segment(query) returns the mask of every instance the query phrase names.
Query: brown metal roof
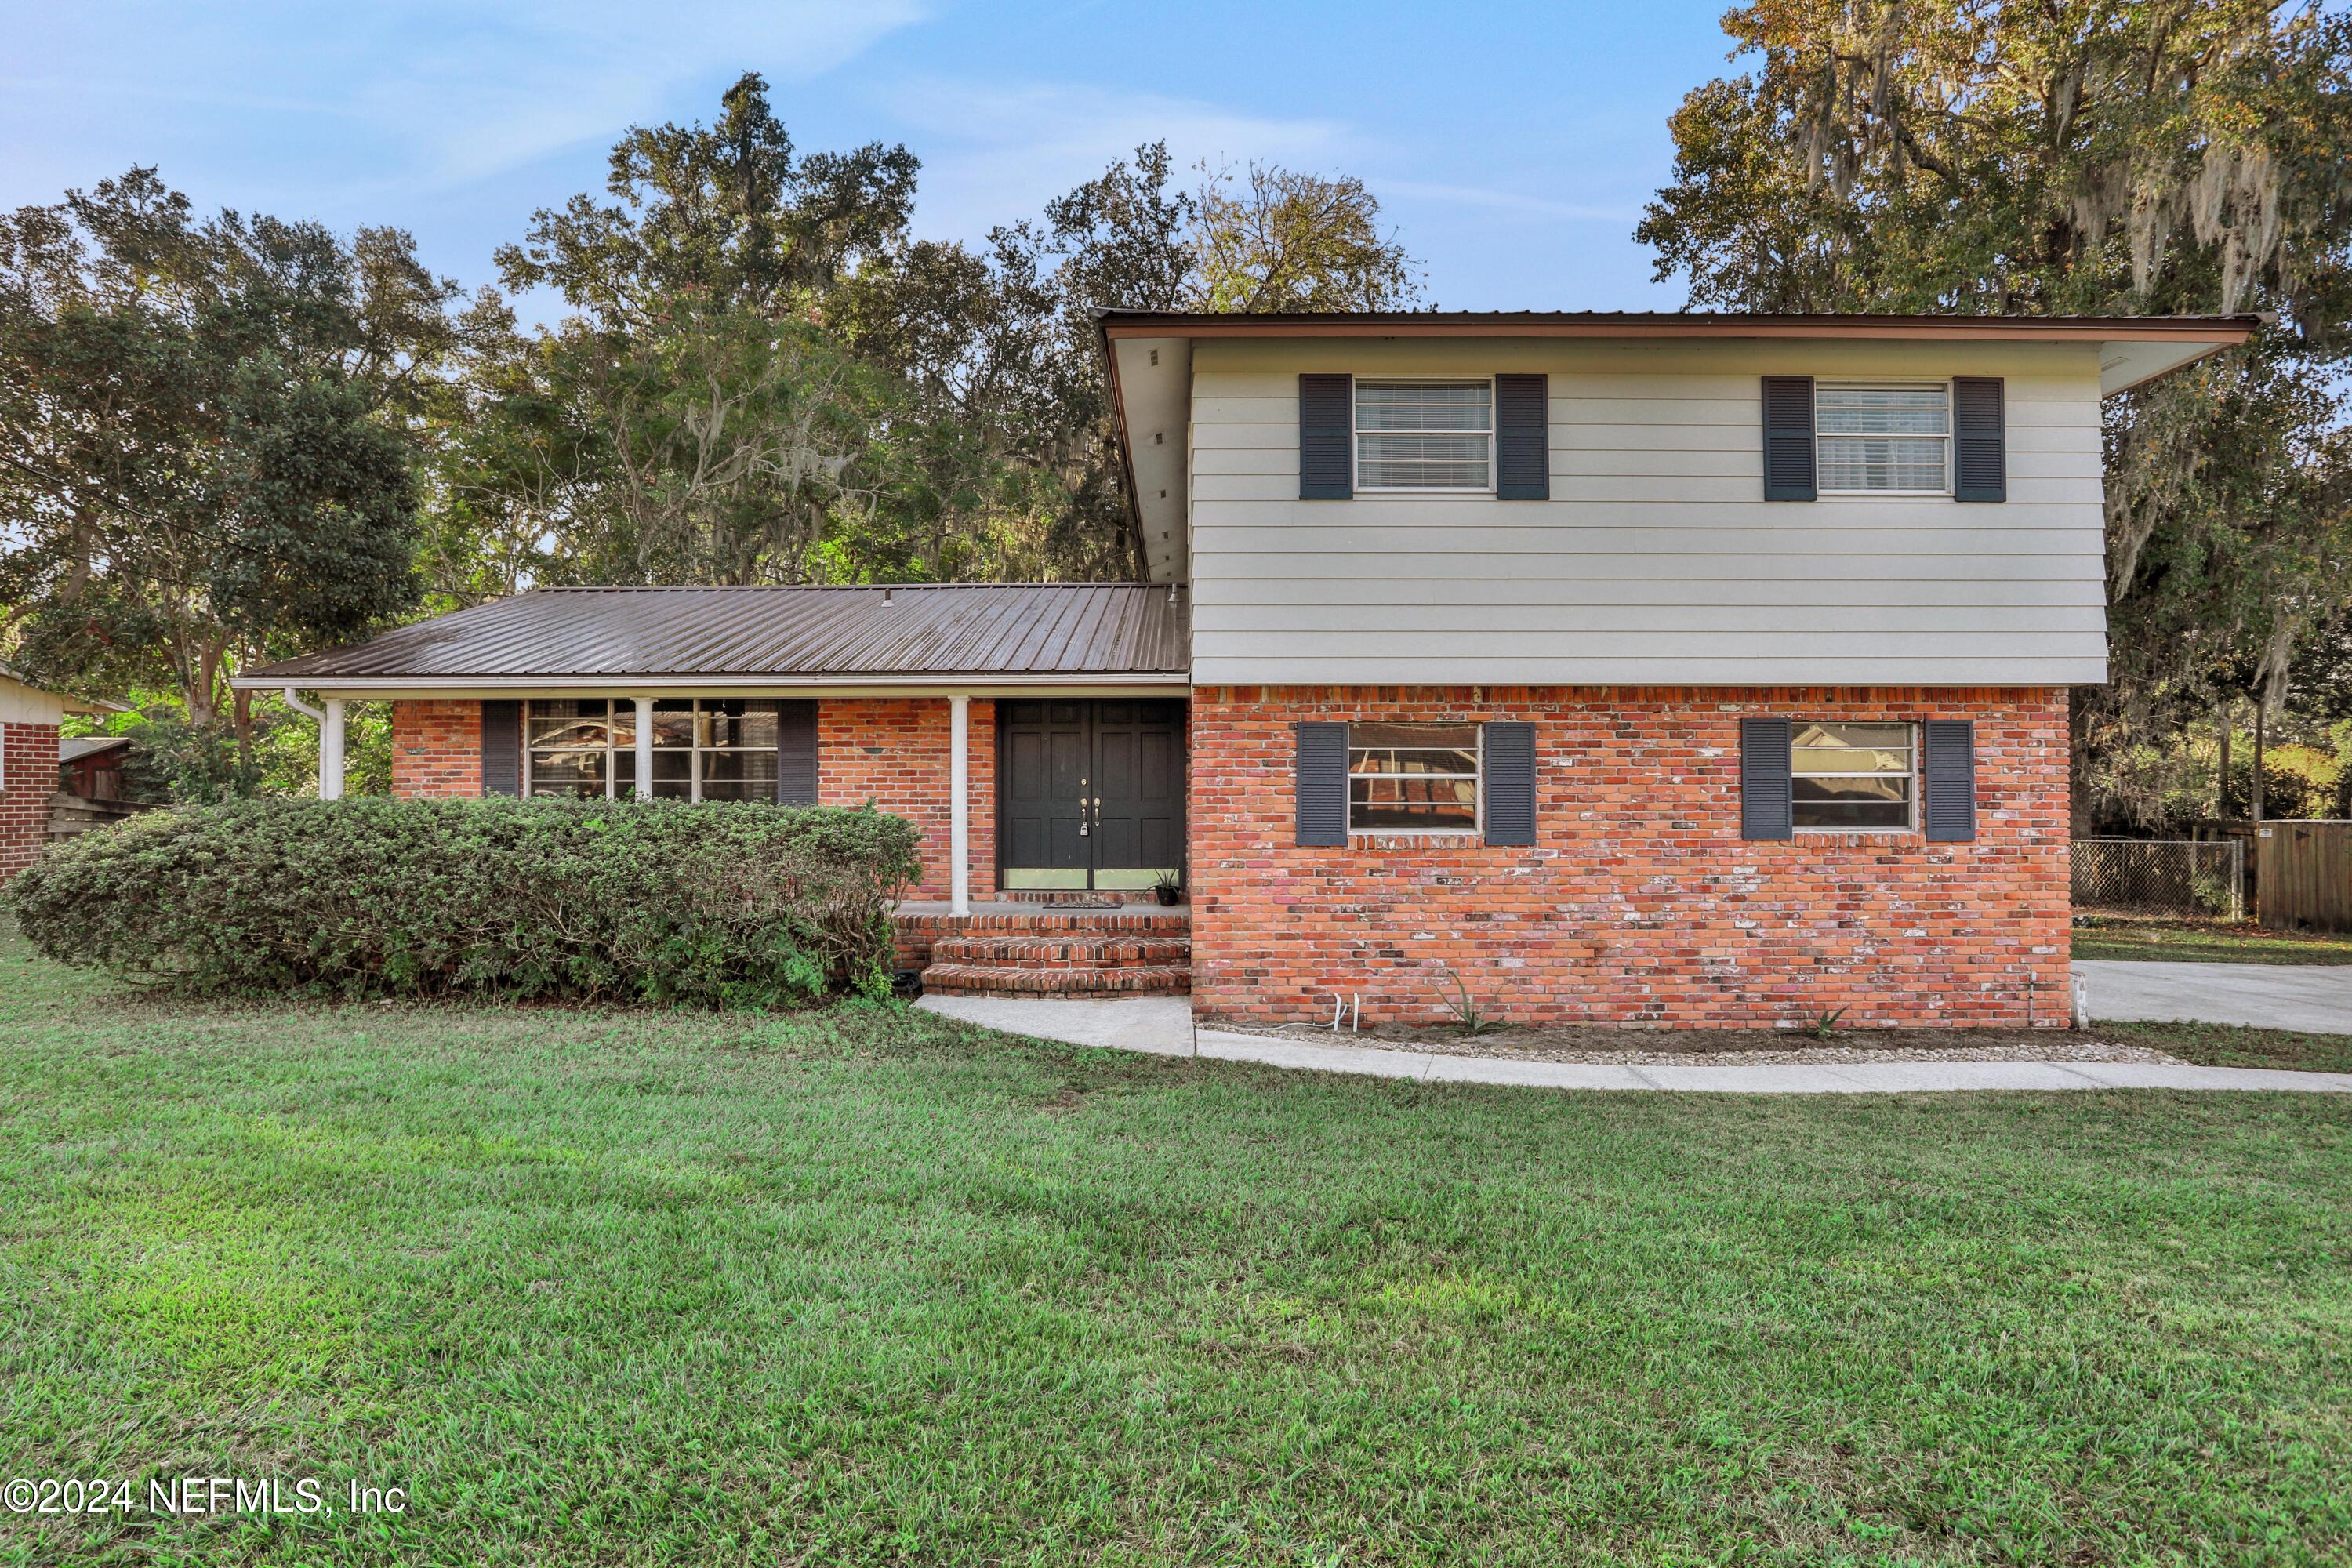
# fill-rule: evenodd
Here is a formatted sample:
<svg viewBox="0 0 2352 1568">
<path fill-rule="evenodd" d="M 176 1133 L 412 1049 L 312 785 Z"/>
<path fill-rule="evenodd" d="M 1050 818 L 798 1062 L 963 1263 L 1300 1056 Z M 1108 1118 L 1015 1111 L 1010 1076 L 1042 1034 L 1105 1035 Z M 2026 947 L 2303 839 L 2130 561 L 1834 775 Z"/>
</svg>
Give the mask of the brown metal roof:
<svg viewBox="0 0 2352 1568">
<path fill-rule="evenodd" d="M 398 628 L 365 643 L 287 660 L 242 675 L 239 686 L 305 685 L 326 679 L 527 682 L 532 677 L 773 678 L 1184 675 L 1191 660 L 1184 611 L 1165 587 L 1131 584 L 1019 584 L 815 587 L 548 588 Z"/>
</svg>

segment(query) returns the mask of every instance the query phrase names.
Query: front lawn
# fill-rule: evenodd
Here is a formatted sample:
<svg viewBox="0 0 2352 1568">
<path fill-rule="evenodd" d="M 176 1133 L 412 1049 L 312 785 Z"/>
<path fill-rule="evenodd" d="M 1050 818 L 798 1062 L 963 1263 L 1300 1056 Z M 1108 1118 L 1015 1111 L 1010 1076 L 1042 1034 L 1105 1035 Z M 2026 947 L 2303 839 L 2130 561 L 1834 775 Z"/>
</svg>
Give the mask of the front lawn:
<svg viewBox="0 0 2352 1568">
<path fill-rule="evenodd" d="M 2322 1072 L 2352 1073 L 2352 1035 L 2322 1035 L 2293 1030 L 2192 1022 L 2097 1023 L 2090 1033 L 2096 1037 L 2146 1047 L 2195 1064 Z"/>
<path fill-rule="evenodd" d="M 0 1516 L 0 1562 L 268 1563 L 2341 1563 L 2352 1537 L 2352 1106 L 2322 1096 L 2104 1094 L 1798 1099 L 1581 1095 L 1329 1078 L 1043 1047 L 872 1008 L 778 1020 L 635 1012 L 217 1006 L 147 1001 L 1 947 L 0 1476 L 323 1479 L 332 1509 L 312 1517 Z M 408 1490 L 407 1512 L 352 1517 L 341 1507 L 351 1480 Z"/>
<path fill-rule="evenodd" d="M 2229 962 L 2275 964 L 2352 964 L 2352 934 L 2277 931 L 2250 924 L 2224 925 L 2189 921 L 2087 917 L 2073 930 L 2073 958 L 2176 962 Z"/>
</svg>

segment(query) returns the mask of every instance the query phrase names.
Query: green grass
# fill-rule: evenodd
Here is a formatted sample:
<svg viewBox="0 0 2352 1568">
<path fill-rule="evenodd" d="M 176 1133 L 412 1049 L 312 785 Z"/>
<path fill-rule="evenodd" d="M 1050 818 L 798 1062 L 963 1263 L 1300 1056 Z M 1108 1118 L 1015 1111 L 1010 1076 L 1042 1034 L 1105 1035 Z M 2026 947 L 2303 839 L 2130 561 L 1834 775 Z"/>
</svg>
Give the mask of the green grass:
<svg viewBox="0 0 2352 1568">
<path fill-rule="evenodd" d="M 2231 926 L 2191 922 L 2099 918 L 2076 926 L 2073 933 L 2073 958 L 2179 962 L 2231 962 L 2272 964 L 2352 964 L 2352 933 L 2284 931 L 2249 925 Z"/>
<path fill-rule="evenodd" d="M 2092 1032 L 2096 1037 L 2146 1046 L 2190 1062 L 2205 1065 L 2324 1072 L 2352 1073 L 2352 1035 L 2323 1035 L 2290 1030 L 2213 1024 L 2172 1022 L 2168 1023 L 2101 1023 Z"/>
<path fill-rule="evenodd" d="M 2352 1108 L 2321 1096 L 2106 1094 L 1799 1099 L 1577 1095 L 1328 1078 L 1046 1047 L 873 1009 L 772 1021 L 643 1013 L 217 1006 L 140 1000 L 0 950 L 0 1475 L 234 1475 L 408 1488 L 404 1516 L 0 1521 L 0 1561 L 100 1563 L 2342 1563 L 2352 1538 Z"/>
</svg>

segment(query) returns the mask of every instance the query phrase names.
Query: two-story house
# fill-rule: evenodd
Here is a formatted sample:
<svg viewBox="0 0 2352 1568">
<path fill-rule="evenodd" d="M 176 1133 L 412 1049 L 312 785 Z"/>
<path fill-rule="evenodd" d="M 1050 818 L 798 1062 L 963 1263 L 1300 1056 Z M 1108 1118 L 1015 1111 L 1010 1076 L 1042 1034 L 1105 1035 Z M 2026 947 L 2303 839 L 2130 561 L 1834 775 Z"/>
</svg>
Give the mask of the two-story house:
<svg viewBox="0 0 2352 1568">
<path fill-rule="evenodd" d="M 411 795 L 626 795 L 881 804 L 925 829 L 926 880 L 900 922 L 934 989 L 1076 993 L 1190 988 L 1206 1015 L 1265 1022 L 1328 1017 L 1337 994 L 1374 1018 L 1430 1016 L 1449 973 L 1501 1018 L 1775 1027 L 1844 1007 L 1849 1024 L 2063 1025 L 2068 1016 L 2068 688 L 2105 679 L 2101 399 L 2243 340 L 2252 320 L 1559 313 L 1219 316 L 1109 310 L 1101 321 L 1146 583 L 536 591 L 254 673 L 243 684 L 310 688 L 324 696 L 322 794 L 338 791 L 342 702 L 393 699 L 395 790 Z M 1163 872 L 1182 875 L 1190 901 L 1174 912 L 1135 902 Z"/>
</svg>

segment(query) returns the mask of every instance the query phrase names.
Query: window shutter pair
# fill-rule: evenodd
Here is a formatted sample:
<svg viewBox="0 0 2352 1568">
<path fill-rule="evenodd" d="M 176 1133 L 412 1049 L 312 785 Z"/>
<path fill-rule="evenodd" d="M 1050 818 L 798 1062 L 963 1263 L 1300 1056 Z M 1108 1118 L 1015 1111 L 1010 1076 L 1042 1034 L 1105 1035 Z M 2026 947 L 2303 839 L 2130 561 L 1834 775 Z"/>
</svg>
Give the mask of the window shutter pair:
<svg viewBox="0 0 2352 1568">
<path fill-rule="evenodd" d="M 2004 384 L 2000 378 L 1958 377 L 1951 381 L 1954 499 L 1967 502 L 1999 502 L 2006 500 Z M 1817 497 L 1813 378 L 1808 376 L 1768 376 L 1761 378 L 1765 500 L 1814 500 Z"/>
<path fill-rule="evenodd" d="M 1349 841 L 1348 756 L 1349 726 L 1344 722 L 1303 722 L 1295 726 L 1297 738 L 1295 842 L 1300 847 L 1345 847 Z M 1536 843 L 1534 726 L 1527 722 L 1484 723 L 1484 842 L 1490 847 L 1531 847 Z"/>
<path fill-rule="evenodd" d="M 1298 379 L 1299 497 L 1303 500 L 1345 500 L 1352 498 L 1354 426 L 1352 375 L 1341 374 L 1302 374 Z M 1496 495 L 1500 500 L 1549 500 L 1549 415 L 1548 377 L 1542 374 L 1506 374 L 1495 376 L 1494 445 Z"/>
<path fill-rule="evenodd" d="M 817 805 L 817 702 L 814 700 L 781 700 L 774 702 L 778 720 L 777 801 L 786 805 Z M 521 765 L 520 702 L 517 700 L 490 700 L 481 703 L 481 770 L 483 795 L 520 795 Z"/>
<path fill-rule="evenodd" d="M 1924 839 L 1933 842 L 1968 842 L 1975 839 L 1976 796 L 1972 721 L 1929 720 L 1922 724 L 1921 821 Z M 1793 795 L 1792 721 L 1785 718 L 1753 718 L 1741 720 L 1740 774 L 1741 795 L 1741 837 L 1745 840 L 1792 840 Z"/>
</svg>

